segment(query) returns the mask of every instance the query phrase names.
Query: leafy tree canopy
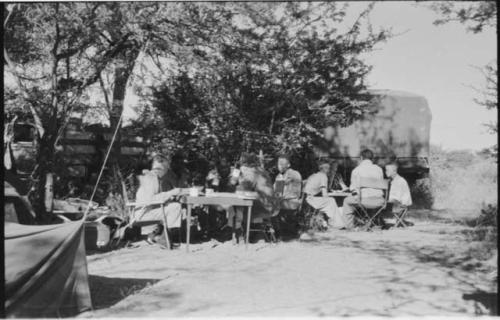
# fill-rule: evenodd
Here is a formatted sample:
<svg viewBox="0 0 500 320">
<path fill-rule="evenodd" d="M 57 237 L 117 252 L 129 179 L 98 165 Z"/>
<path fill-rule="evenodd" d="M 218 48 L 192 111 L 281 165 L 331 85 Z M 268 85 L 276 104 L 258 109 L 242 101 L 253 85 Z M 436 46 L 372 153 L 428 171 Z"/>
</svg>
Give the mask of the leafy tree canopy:
<svg viewBox="0 0 500 320">
<path fill-rule="evenodd" d="M 497 14 L 497 8 L 496 1 L 459 2 L 455 1 L 438 1 L 429 6 L 430 8 L 439 13 L 442 17 L 434 21 L 434 25 L 441 25 L 452 21 L 456 21 L 467 25 L 467 30 L 474 33 L 478 33 L 489 27 L 496 28 Z"/>
<path fill-rule="evenodd" d="M 345 17 L 347 8 L 334 3 L 255 3 L 229 5 L 225 8 L 233 13 L 232 24 L 224 26 L 225 33 L 218 36 L 210 46 L 200 47 L 196 63 L 197 68 L 186 68 L 182 74 L 164 81 L 163 85 L 153 88 L 145 97 L 151 98 L 151 105 L 145 108 L 136 124 L 143 128 L 142 133 L 155 135 L 158 147 L 170 140 L 171 148 L 183 148 L 193 152 L 193 158 L 211 159 L 215 156 L 233 160 L 243 151 L 263 151 L 269 156 L 284 152 L 293 154 L 299 160 L 311 155 L 313 147 L 322 137 L 322 129 L 328 125 L 349 125 L 369 108 L 371 97 L 367 94 L 364 80 L 371 68 L 360 59 L 360 54 L 371 50 L 390 36 L 386 29 L 375 33 L 370 27 L 362 28 L 372 7 L 368 7 L 344 32 L 339 31 L 341 25 L 346 25 Z M 179 64 L 192 66 L 192 57 L 179 57 Z M 307 161 L 312 167 L 314 162 Z"/>
</svg>

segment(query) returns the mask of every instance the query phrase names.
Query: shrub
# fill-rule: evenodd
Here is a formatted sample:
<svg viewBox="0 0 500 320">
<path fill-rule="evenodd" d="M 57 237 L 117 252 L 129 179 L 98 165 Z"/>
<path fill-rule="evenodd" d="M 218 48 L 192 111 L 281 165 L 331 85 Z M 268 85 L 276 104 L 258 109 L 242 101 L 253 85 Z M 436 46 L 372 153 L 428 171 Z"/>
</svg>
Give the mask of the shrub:
<svg viewBox="0 0 500 320">
<path fill-rule="evenodd" d="M 479 216 L 476 220 L 476 226 L 484 227 L 483 226 L 489 227 L 493 227 L 497 228 L 497 221 L 498 211 L 497 204 L 493 205 L 494 204 L 487 204 L 489 205 L 484 205 L 480 215 Z"/>
<path fill-rule="evenodd" d="M 431 183 L 430 187 L 434 201 L 434 209 L 449 209 L 457 218 L 466 217 L 470 218 L 479 216 L 484 208 L 485 204 L 491 204 L 492 208 L 496 208 L 497 204 L 497 165 L 494 159 L 478 155 L 468 151 L 455 151 L 449 152 L 437 147 L 431 148 L 431 169 L 430 173 Z M 497 209 L 485 209 L 492 211 Z"/>
</svg>

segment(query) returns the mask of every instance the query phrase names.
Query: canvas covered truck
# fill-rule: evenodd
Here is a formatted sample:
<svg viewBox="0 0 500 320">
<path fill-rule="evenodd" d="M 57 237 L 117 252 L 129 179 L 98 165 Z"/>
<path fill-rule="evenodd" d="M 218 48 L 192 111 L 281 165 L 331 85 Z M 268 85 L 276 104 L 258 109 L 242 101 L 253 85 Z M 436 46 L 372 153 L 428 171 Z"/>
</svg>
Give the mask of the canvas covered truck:
<svg viewBox="0 0 500 320">
<path fill-rule="evenodd" d="M 426 99 L 422 96 L 406 92 L 386 90 L 370 90 L 375 97 L 375 101 L 367 114 L 347 127 L 330 127 L 328 136 L 327 148 L 318 148 L 317 153 L 318 157 L 328 157 L 338 162 L 340 171 L 346 180 L 350 180 L 350 173 L 360 160 L 360 152 L 365 149 L 369 149 L 373 151 L 375 158 L 374 162 L 382 166 L 391 161 L 396 161 L 399 165 L 399 173 L 411 183 L 417 179 L 428 177 L 430 167 L 429 161 L 431 113 Z"/>
<path fill-rule="evenodd" d="M 386 90 L 369 90 L 375 99 L 368 113 L 348 127 L 331 127 L 326 130 L 330 132 L 325 142 L 315 149 L 316 157 L 327 157 L 339 163 L 339 170 L 348 182 L 350 173 L 359 161 L 360 152 L 367 147 L 375 153 L 375 162 L 381 166 L 390 161 L 398 161 L 400 174 L 411 182 L 429 175 L 429 150 L 431 114 L 427 101 L 424 97 L 406 92 Z M 78 177 L 88 177 L 90 173 L 98 172 L 112 137 L 111 129 L 96 125 L 83 127 L 80 119 L 71 119 L 60 141 L 62 148 L 63 162 L 69 176 Z M 36 149 L 34 125 L 27 123 L 16 123 L 13 137 L 9 145 L 18 173 L 30 173 L 34 166 Z M 140 137 L 135 137 L 122 132 L 120 162 L 125 166 L 133 165 L 139 167 L 148 165 L 146 153 L 147 143 Z"/>
<path fill-rule="evenodd" d="M 58 142 L 61 163 L 56 170 L 64 172 L 65 176 L 88 181 L 90 176 L 99 172 L 112 137 L 111 129 L 97 125 L 83 126 L 80 119 L 73 118 L 69 122 Z M 15 121 L 6 125 L 4 144 L 4 162 L 9 161 L 13 170 L 7 170 L 10 176 L 13 171 L 16 179 L 21 181 L 20 185 L 15 186 L 24 194 L 28 191 L 24 186 L 29 184 L 30 176 L 36 165 L 37 142 L 35 125 L 28 121 Z M 148 161 L 146 153 L 147 145 L 142 138 L 122 133 L 120 165 L 127 166 L 135 165 L 144 167 Z"/>
</svg>

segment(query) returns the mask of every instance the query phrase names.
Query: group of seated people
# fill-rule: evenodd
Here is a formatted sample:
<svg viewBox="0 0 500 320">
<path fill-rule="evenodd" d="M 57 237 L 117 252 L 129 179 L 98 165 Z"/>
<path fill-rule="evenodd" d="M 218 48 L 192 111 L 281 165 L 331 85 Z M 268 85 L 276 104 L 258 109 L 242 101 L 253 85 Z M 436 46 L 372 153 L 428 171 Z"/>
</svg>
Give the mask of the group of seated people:
<svg viewBox="0 0 500 320">
<path fill-rule="evenodd" d="M 354 225 L 355 206 L 360 202 L 360 181 L 365 178 L 384 179 L 383 169 L 372 162 L 373 152 L 365 149 L 361 154 L 361 161 L 351 174 L 350 186 L 346 185 L 337 170 L 337 164 L 326 160 L 319 163 L 318 171 L 310 176 L 303 182 L 301 174 L 292 168 L 289 157 L 285 155 L 278 156 L 277 167 L 279 172 L 274 181 L 261 164 L 258 157 L 251 153 L 243 153 L 240 159 L 240 167 L 221 172 L 213 163 L 206 179 L 206 187 L 220 191 L 252 191 L 256 193 L 257 198 L 252 209 L 252 223 L 260 223 L 266 220 L 275 220 L 283 212 L 297 212 L 304 195 L 305 202 L 325 215 L 329 226 L 336 229 L 352 229 Z M 151 170 L 145 172 L 139 177 L 140 183 L 135 202 L 144 203 L 153 200 L 166 201 L 165 210 L 168 228 L 180 228 L 184 210 L 179 201 L 182 188 L 188 187 L 186 172 L 179 158 L 157 155 L 153 158 Z M 412 202 L 408 183 L 397 172 L 397 163 L 390 163 L 385 166 L 387 178 L 391 180 L 388 201 L 392 203 L 394 210 L 410 206 Z M 220 206 L 212 209 L 226 214 L 227 226 L 235 228 L 238 237 L 242 236 L 243 207 Z M 149 220 L 163 220 L 163 212 L 161 207 L 142 207 L 138 206 L 131 217 L 132 221 Z M 372 189 L 362 189 L 362 205 L 375 206 L 384 204 L 384 196 L 382 190 Z M 343 206 L 339 207 L 335 199 L 327 195 L 330 190 L 340 190 L 348 193 L 343 202 Z M 154 234 L 147 240 L 154 241 Z M 162 228 L 156 228 L 157 232 Z"/>
</svg>

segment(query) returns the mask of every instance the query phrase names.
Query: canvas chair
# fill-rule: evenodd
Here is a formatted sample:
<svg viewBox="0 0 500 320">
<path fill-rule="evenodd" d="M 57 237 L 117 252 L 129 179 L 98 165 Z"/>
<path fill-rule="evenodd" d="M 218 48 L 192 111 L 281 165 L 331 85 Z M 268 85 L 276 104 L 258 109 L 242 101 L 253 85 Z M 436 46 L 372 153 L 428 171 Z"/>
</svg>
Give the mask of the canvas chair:
<svg viewBox="0 0 500 320">
<path fill-rule="evenodd" d="M 165 230 L 163 230 L 167 246 L 170 251 L 172 248 L 168 231 L 167 220 L 165 210 L 165 205 L 169 202 L 162 202 L 160 204 L 163 214 L 163 220 L 154 220 L 134 221 L 126 227 L 141 227 L 162 224 Z M 128 202 L 125 207 L 129 208 L 129 219 L 132 219 L 134 211 L 138 208 L 146 208 L 150 206 L 157 205 L 156 203 L 151 204 L 145 203 Z"/>
<path fill-rule="evenodd" d="M 357 212 L 357 219 L 362 225 L 367 230 L 371 230 L 376 220 L 387 207 L 389 192 L 389 180 L 384 179 L 362 178 L 360 182 L 359 192 L 359 196 L 358 201 L 354 207 L 355 214 Z M 363 195 L 363 189 L 372 189 L 381 190 L 384 194 L 383 199 L 383 203 L 380 205 L 370 205 L 363 202 L 362 193 Z"/>
<path fill-rule="evenodd" d="M 303 191 L 298 212 L 300 215 L 301 219 L 299 219 L 299 223 L 304 232 L 309 229 L 311 229 L 320 231 L 324 231 L 328 228 L 321 222 L 322 213 L 320 210 L 316 209 L 309 204 L 306 199 L 308 195 Z"/>
</svg>

